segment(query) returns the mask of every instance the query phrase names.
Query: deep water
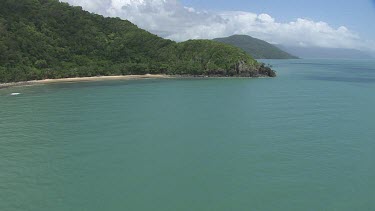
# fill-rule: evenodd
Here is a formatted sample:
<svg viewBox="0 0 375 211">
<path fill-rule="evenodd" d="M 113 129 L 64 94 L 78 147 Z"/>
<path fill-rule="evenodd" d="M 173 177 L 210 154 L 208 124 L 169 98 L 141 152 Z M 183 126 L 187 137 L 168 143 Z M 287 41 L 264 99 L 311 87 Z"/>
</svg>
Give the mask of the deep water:
<svg viewBox="0 0 375 211">
<path fill-rule="evenodd" d="M 262 79 L 173 79 L 71 83 L 0 89 L 0 210 L 60 211 L 71 210 L 145 210 L 175 211 L 206 210 L 224 211 L 231 210 L 312 210 L 375 210 L 375 60 L 267 60 L 278 72 L 278 78 Z M 16 92 L 21 94 L 17 96 L 9 96 Z"/>
</svg>

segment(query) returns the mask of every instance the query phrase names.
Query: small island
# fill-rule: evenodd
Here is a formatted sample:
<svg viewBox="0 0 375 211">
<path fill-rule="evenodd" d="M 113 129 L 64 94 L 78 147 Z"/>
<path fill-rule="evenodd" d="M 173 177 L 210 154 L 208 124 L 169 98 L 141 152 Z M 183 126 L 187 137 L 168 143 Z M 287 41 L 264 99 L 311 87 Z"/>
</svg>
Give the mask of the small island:
<svg viewBox="0 0 375 211">
<path fill-rule="evenodd" d="M 270 67 L 256 61 L 248 54 L 239 48 L 226 44 L 208 40 L 191 40 L 179 43 L 159 37 L 140 28 L 128 21 L 117 18 L 108 18 L 85 11 L 80 7 L 73 7 L 66 3 L 62 3 L 57 0 L 28 0 L 18 1 L 4 0 L 0 4 L 0 83 L 67 78 L 107 76 L 136 75 L 171 75 L 229 77 L 275 77 L 276 73 Z"/>
</svg>

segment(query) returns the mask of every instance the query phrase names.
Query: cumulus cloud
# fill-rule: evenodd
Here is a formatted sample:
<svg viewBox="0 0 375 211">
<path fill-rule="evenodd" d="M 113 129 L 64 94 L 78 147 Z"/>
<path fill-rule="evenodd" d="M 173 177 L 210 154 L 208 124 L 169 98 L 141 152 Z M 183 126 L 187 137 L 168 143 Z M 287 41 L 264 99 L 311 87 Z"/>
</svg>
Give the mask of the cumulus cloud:
<svg viewBox="0 0 375 211">
<path fill-rule="evenodd" d="M 375 42 L 361 39 L 361 37 L 344 26 L 335 28 L 324 22 L 318 22 L 303 18 L 299 18 L 294 21 L 283 23 L 276 20 L 268 14 L 257 14 L 249 12 L 234 11 L 220 12 L 199 11 L 194 8 L 184 6 L 177 0 L 60 0 L 74 5 L 81 6 L 86 10 L 107 16 L 114 17 L 118 17 L 129 20 L 142 28 L 150 31 L 163 37 L 178 41 L 183 41 L 189 39 L 209 39 L 237 34 L 244 34 L 256 37 L 267 41 L 271 43 L 289 46 L 323 47 L 334 48 L 345 48 L 371 51 L 375 51 Z"/>
</svg>

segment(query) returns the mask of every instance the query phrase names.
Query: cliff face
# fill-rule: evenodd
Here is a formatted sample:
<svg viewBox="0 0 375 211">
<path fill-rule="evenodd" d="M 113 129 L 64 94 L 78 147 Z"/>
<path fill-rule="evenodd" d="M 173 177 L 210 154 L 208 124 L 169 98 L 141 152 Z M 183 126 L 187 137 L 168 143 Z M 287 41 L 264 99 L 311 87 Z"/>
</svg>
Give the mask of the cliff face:
<svg viewBox="0 0 375 211">
<path fill-rule="evenodd" d="M 84 11 L 79 7 L 74 7 L 56 0 L 0 0 L 0 83 L 8 82 L 45 79 L 50 78 L 82 77 L 116 75 L 168 74 L 173 75 L 211 75 L 253 77 L 264 76 L 271 76 L 275 74 L 263 70 L 261 65 L 243 50 L 229 45 L 208 40 L 191 40 L 179 43 L 161 38 L 137 27 L 128 21 L 117 18 L 107 18 Z"/>
<path fill-rule="evenodd" d="M 257 67 L 249 67 L 246 63 L 242 62 L 238 62 L 236 66 L 236 71 L 237 75 L 244 77 L 275 77 L 276 75 L 275 71 L 274 71 L 269 67 L 268 67 L 263 64 L 258 64 Z"/>
</svg>

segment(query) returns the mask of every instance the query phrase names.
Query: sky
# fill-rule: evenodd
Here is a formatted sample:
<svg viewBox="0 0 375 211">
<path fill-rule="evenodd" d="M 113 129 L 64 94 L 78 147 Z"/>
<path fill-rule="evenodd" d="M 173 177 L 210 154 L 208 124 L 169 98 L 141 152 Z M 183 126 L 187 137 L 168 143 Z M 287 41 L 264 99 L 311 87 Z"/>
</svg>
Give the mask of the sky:
<svg viewBox="0 0 375 211">
<path fill-rule="evenodd" d="M 375 0 L 317 0 L 313 1 L 295 0 L 207 0 L 84 0 L 60 0 L 76 6 L 81 6 L 86 10 L 106 16 L 115 17 L 126 19 L 136 24 L 141 28 L 145 29 L 162 37 L 178 41 L 184 41 L 190 39 L 210 39 L 238 34 L 243 34 L 262 39 L 274 44 L 280 44 L 286 46 L 316 47 L 357 49 L 375 54 Z"/>
</svg>

